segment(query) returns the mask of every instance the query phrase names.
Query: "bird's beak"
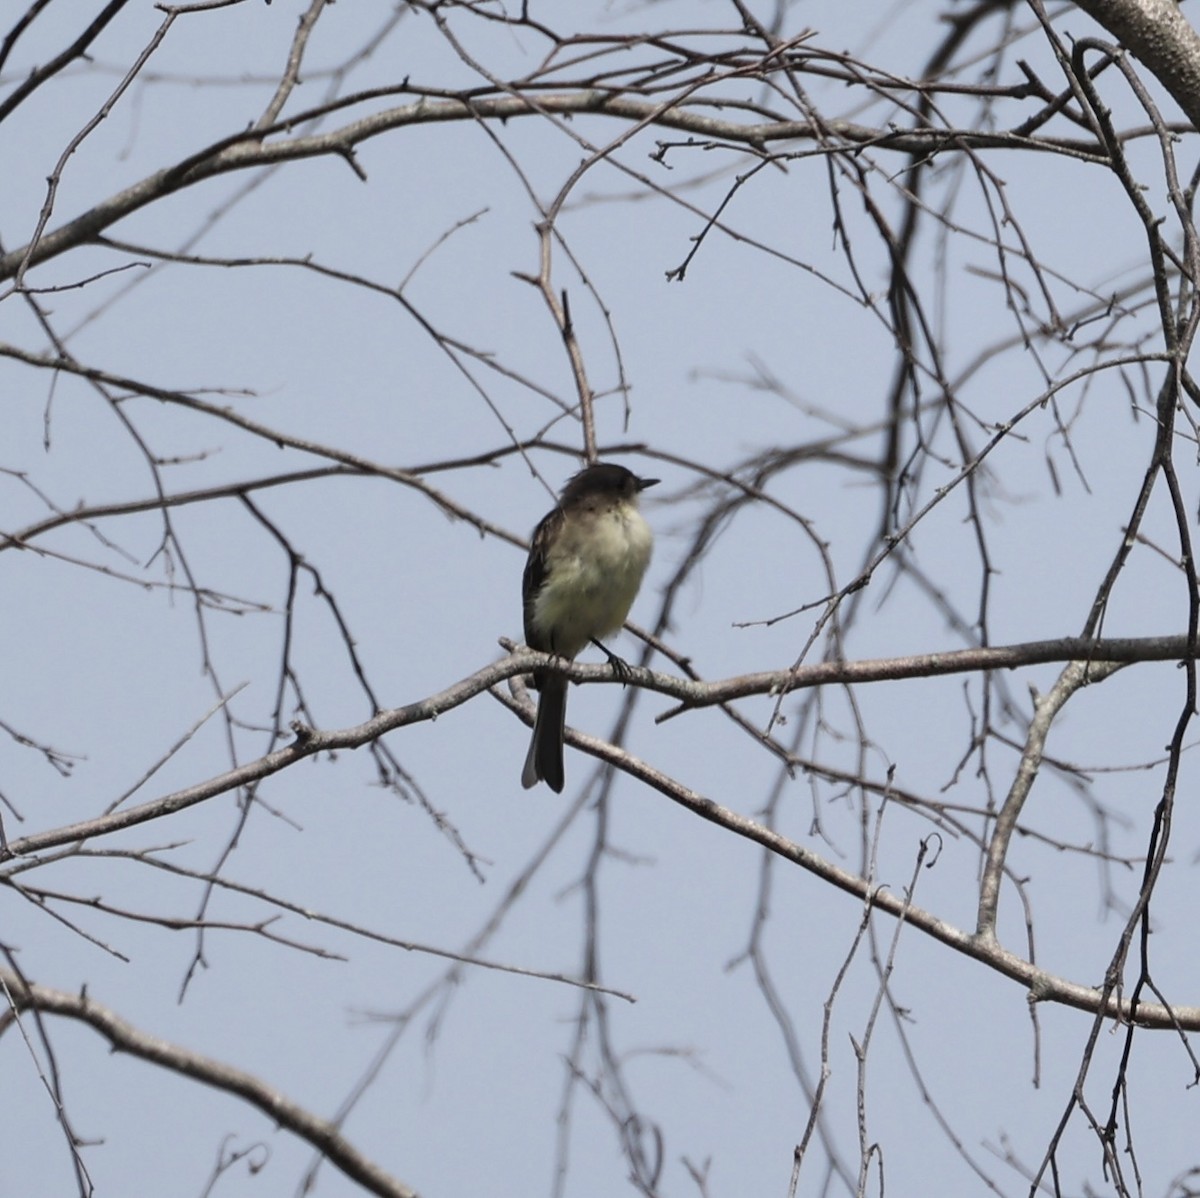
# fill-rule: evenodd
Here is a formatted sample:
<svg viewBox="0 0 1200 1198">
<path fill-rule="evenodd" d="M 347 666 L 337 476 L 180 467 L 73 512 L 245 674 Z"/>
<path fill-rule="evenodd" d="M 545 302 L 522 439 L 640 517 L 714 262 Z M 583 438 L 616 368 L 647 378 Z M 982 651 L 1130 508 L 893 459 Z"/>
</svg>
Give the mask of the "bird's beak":
<svg viewBox="0 0 1200 1198">
<path fill-rule="evenodd" d="M 639 478 L 637 481 L 637 489 L 639 492 L 658 484 L 661 480 L 657 479 Z"/>
</svg>

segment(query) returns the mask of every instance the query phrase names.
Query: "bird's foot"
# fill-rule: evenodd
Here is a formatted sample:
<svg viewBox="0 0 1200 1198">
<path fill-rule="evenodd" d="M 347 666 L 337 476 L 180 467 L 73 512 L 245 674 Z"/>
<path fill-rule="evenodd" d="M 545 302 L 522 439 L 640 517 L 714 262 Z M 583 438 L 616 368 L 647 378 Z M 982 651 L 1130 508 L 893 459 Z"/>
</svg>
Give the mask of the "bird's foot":
<svg viewBox="0 0 1200 1198">
<path fill-rule="evenodd" d="M 632 674 L 632 670 L 628 663 L 615 654 L 599 641 L 593 638 L 592 643 L 604 653 L 617 678 L 623 685 L 627 685 Z"/>
</svg>

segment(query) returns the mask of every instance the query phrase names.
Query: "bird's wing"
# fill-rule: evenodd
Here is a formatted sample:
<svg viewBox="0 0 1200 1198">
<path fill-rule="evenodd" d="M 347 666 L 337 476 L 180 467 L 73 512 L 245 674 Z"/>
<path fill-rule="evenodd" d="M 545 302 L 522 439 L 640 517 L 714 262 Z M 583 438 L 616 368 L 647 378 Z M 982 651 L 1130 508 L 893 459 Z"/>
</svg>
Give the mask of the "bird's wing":
<svg viewBox="0 0 1200 1198">
<path fill-rule="evenodd" d="M 550 652 L 554 647 L 545 641 L 534 626 L 534 612 L 536 601 L 547 575 L 547 550 L 563 518 L 561 509 L 556 507 L 545 516 L 535 529 L 523 576 L 522 588 L 525 641 L 529 647 Z"/>
</svg>

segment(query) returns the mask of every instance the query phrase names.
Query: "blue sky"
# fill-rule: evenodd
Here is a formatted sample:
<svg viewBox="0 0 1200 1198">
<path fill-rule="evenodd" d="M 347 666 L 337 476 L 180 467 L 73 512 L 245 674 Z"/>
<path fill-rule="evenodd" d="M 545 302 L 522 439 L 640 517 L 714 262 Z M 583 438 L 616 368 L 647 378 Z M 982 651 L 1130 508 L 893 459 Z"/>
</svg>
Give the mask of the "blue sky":
<svg viewBox="0 0 1200 1198">
<path fill-rule="evenodd" d="M 827 999 L 825 1145 L 805 1157 L 798 1194 L 852 1193 L 864 1145 L 873 1145 L 867 1191 L 963 1193 L 1024 1194 L 1071 1096 L 1092 1018 L 1042 1003 L 1035 1033 L 1022 987 L 908 928 L 880 915 L 856 948 L 862 904 L 627 776 L 601 787 L 593 759 L 569 748 L 565 794 L 519 787 L 527 727 L 485 694 L 384 739 L 405 780 L 389 790 L 367 748 L 299 764 L 263 781 L 244 824 L 235 794 L 5 870 L 3 943 L 29 979 L 104 1003 L 147 1032 L 248 1070 L 319 1115 L 332 1117 L 397 1028 L 402 1032 L 344 1129 L 358 1147 L 421 1194 L 632 1194 L 619 1132 L 629 1106 L 662 1134 L 661 1195 L 784 1193 L 812 1103 L 790 1059 L 781 1010 L 811 1086 L 820 1073 Z M 4 833 L 10 840 L 172 793 L 267 752 L 286 651 L 283 727 L 299 713 L 323 730 L 355 726 L 373 713 L 359 670 L 384 709 L 420 701 L 502 656 L 499 637 L 519 639 L 523 539 L 579 461 L 579 422 L 562 417 L 523 461 L 513 450 L 577 400 L 563 341 L 537 288 L 539 216 L 588 151 L 625 131 L 612 117 L 407 125 L 357 147 L 361 178 L 337 155 L 221 177 L 155 202 L 106 230 L 121 246 L 80 246 L 28 273 L 45 319 L 84 365 L 195 399 L 191 408 L 0 357 L 6 420 L 0 460 L 0 532 L 25 531 L 55 511 L 153 500 L 157 482 L 171 495 L 361 460 L 375 472 L 328 474 L 170 508 L 171 545 L 157 510 L 77 521 L 0 554 L 5 651 L 0 722 L 73 757 L 66 775 L 10 733 L 0 735 Z M 905 157 L 882 146 L 830 162 L 803 139 L 736 189 L 679 281 L 669 281 L 754 155 L 648 127 L 583 175 L 557 219 L 552 288 L 566 291 L 608 456 L 663 480 L 644 504 L 658 544 L 632 621 L 653 628 L 672 599 L 662 640 L 706 680 L 792 666 L 804 653 L 831 590 L 848 585 L 880 547 L 880 455 L 898 357 L 886 301 L 889 258 L 876 216 L 895 230 L 906 194 Z M 1152 398 L 1163 364 L 1105 365 L 1161 346 L 1147 295 L 1145 235 L 1111 171 L 1077 158 L 1011 150 L 940 156 L 922 179 L 922 216 L 911 267 L 953 407 L 921 350 L 920 395 L 905 394 L 902 453 L 914 455 L 899 522 L 950 488 L 907 537 L 908 571 L 886 561 L 844 609 L 846 660 L 959 650 L 980 636 L 982 534 L 988 554 L 986 637 L 993 645 L 1077 635 L 1121 538 L 1153 446 Z M 994 735 L 970 750 L 986 708 L 981 674 L 878 683 L 788 695 L 774 734 L 815 771 L 784 772 L 760 741 L 777 701 L 760 693 L 735 704 L 749 731 L 715 708 L 675 715 L 665 694 L 573 686 L 568 721 L 605 740 L 630 702 L 626 748 L 674 781 L 899 894 L 911 884 L 924 837 L 936 859 L 915 876 L 914 902 L 960 928 L 974 927 L 984 811 L 1009 791 L 1036 689 L 1050 690 L 1060 665 L 998 674 L 986 698 Z M 1073 697 L 1057 721 L 1008 863 L 1029 901 L 1041 968 L 1082 985 L 1100 983 L 1134 899 L 1186 675 L 1171 662 L 1133 665 Z M 239 1100 L 109 1051 L 92 1030 L 51 1019 L 45 1026 L 96 1194 L 297 1193 L 312 1151 Z M 255 121 L 275 90 L 303 5 L 278 0 L 180 15 L 133 84 L 65 163 L 47 227 L 52 230 L 114 193 Z M 547 48 L 531 31 L 445 9 L 458 51 L 425 11 L 404 10 L 369 56 L 359 56 L 388 14 L 340 3 L 321 13 L 287 115 L 372 86 L 469 87 L 530 72 Z M 129 4 L 79 61 L 0 122 L 0 240 L 7 253 L 32 236 L 55 163 L 155 35 L 161 12 Z M 0 1146 L 6 1192 L 72 1193 L 72 1160 L 42 1080 L 46 1050 L 26 1017 L 0 1041 L 10 1101 Z M 1133 1138 L 1148 1195 L 1191 1165 L 1192 1069 L 1178 1037 L 1139 1031 L 1128 1070 Z M 931 3 L 784 5 L 781 31 L 903 77 L 919 72 L 946 26 Z M 1189 610 L 1174 519 L 1160 487 L 1104 622 L 1106 636 L 1183 634 Z M 1193 759 L 1185 752 L 1170 855 L 1153 904 L 1152 975 L 1171 1003 L 1192 1003 Z M 694 47 L 750 46 L 729 4 L 584 5 L 537 16 L 601 34 L 688 29 Z M 804 455 L 738 510 L 673 590 L 724 474 L 788 449 Z M 809 64 L 799 77 L 818 112 L 883 129 L 912 115 Z M 0 100 L 79 31 L 76 10 L 48 5 L 0 71 Z M 1036 336 L 1046 305 L 1017 233 L 1036 255 L 1058 311 L 1073 320 L 1140 280 L 1123 316 L 1064 340 Z M 1065 1194 L 1112 1193 L 1094 1136 L 1076 1112 L 1057 1158 Z M 372 938 L 464 951 L 477 958 L 578 979 L 593 951 L 607 998 L 604 1030 L 577 986 L 467 965 Z M 1020 83 L 1019 58 L 1060 88 L 1046 41 L 1019 8 L 997 78 Z M 0 286 L 0 344 L 44 355 L 46 334 L 10 280 Z M 1093 1052 L 1088 1098 L 1103 1120 L 1125 1032 L 1105 1027 Z M 800 112 L 779 76 L 720 84 L 721 97 Z M 1149 138 L 1129 151 L 1151 206 L 1168 216 L 1158 152 Z M 1000 941 L 1025 954 L 1025 911 L 1011 881 L 1001 893 Z M 960 52 L 955 80 L 975 81 L 1000 26 L 984 22 Z M 1196 513 L 1195 436 L 1181 418 L 1176 461 L 1187 512 Z M 977 96 L 939 95 L 945 125 L 985 128 Z M 976 472 L 974 507 L 960 473 L 1003 423 L 1029 411 Z M 505 536 L 452 517 L 397 472 L 407 471 Z M 411 97 L 372 99 L 324 118 L 324 131 Z M 1129 126 L 1144 122 L 1111 71 L 1103 94 Z M 998 101 L 994 125 L 1011 128 L 1037 104 Z M 160 922 L 193 920 L 219 864 L 205 932 Z M 923 810 L 841 779 L 887 780 Z M 1048 388 L 1089 365 L 1096 373 L 1039 408 Z M 327 1164 L 318 1194 L 361 1192 Z M 664 51 L 643 47 L 611 55 L 621 70 Z M 204 1189 L 223 1151 L 250 1153 Z M 1077 12 L 1057 16 L 1063 34 L 1095 32 Z M 282 447 L 225 416 L 286 433 Z M 1196 153 L 1187 138 L 1176 148 L 1186 177 Z M 153 264 L 185 248 L 204 262 Z M 838 654 L 820 638 L 805 660 Z"/>
</svg>

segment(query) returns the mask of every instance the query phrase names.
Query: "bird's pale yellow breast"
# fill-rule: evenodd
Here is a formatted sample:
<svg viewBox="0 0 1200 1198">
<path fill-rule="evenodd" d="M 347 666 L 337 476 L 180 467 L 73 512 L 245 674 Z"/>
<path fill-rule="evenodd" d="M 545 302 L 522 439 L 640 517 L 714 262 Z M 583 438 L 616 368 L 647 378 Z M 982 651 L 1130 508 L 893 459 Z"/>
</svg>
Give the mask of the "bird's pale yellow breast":
<svg viewBox="0 0 1200 1198">
<path fill-rule="evenodd" d="M 554 628 L 554 652 L 572 658 L 593 639 L 600 639 L 618 630 L 626 619 L 650 559 L 653 541 L 652 532 L 632 501 L 598 510 L 579 511 L 563 527 L 546 559 L 546 579 L 536 599 L 533 617 L 538 628 Z"/>
</svg>

